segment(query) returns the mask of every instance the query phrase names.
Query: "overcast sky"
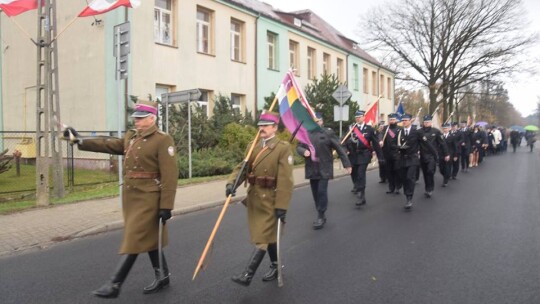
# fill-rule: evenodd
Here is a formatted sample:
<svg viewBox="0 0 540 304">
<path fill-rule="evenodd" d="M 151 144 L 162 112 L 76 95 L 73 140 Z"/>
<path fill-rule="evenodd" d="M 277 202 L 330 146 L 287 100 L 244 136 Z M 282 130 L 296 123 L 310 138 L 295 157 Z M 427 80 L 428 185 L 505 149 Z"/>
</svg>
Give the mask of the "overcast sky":
<svg viewBox="0 0 540 304">
<path fill-rule="evenodd" d="M 362 16 L 372 7 L 378 6 L 385 2 L 394 2 L 398 0 L 375 1 L 377 0 L 334 0 L 330 1 L 326 0 L 260 0 L 284 11 L 290 11 L 306 9 L 310 9 L 348 37 L 361 43 L 361 40 L 356 33 L 361 31 L 359 24 Z M 509 92 L 510 101 L 514 104 L 515 108 L 525 116 L 534 113 L 538 99 L 540 96 L 540 75 L 532 76 L 528 74 L 522 73 L 513 77 L 506 82 L 505 87 Z M 540 0 L 522 0 L 529 15 L 524 17 L 531 21 L 531 29 L 540 33 L 540 20 L 537 18 L 540 14 Z M 540 44 L 533 53 L 535 58 L 531 58 L 530 62 L 540 62 Z"/>
</svg>

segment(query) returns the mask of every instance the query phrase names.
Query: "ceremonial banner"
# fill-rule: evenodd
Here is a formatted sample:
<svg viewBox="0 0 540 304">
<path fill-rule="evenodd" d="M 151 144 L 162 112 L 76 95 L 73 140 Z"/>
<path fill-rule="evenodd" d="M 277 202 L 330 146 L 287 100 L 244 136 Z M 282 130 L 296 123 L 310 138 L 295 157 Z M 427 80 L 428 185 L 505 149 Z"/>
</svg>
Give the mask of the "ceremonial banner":
<svg viewBox="0 0 540 304">
<path fill-rule="evenodd" d="M 37 9 L 38 5 L 38 0 L 0 0 L 0 8 L 7 16 L 12 17 L 20 14 L 27 11 Z"/>
<path fill-rule="evenodd" d="M 94 0 L 77 16 L 84 17 L 97 15 L 102 14 L 115 9 L 122 6 L 133 8 L 137 7 L 141 4 L 141 0 L 118 0 L 114 1 L 102 0 Z"/>
</svg>

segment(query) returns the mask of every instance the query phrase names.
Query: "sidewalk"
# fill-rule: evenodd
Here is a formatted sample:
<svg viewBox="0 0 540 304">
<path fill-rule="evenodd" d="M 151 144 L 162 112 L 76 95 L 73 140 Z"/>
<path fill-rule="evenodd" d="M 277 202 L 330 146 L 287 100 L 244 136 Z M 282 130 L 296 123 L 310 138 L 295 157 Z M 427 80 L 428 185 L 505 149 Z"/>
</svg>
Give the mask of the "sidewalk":
<svg viewBox="0 0 540 304">
<path fill-rule="evenodd" d="M 112 198 L 95 200 L 31 210 L 7 215 L 0 215 L 0 257 L 28 250 L 36 250 L 46 248 L 60 242 L 90 235 L 123 228 L 121 206 L 118 197 Z M 225 179 L 182 187 L 178 187 L 173 215 L 177 215 L 222 205 L 225 200 Z M 304 166 L 294 169 L 295 188 L 306 185 L 310 182 L 304 179 Z M 345 170 L 340 168 L 340 162 L 334 162 L 334 176 L 339 177 L 347 174 Z M 237 201 L 245 197 L 247 188 L 240 186 L 233 201 Z"/>
</svg>

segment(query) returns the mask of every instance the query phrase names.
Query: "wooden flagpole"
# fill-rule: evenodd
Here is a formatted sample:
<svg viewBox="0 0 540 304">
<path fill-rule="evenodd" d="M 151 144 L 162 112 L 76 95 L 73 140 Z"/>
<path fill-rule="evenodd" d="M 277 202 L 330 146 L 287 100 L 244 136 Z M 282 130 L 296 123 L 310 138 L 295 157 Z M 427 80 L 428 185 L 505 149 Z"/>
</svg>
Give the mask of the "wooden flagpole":
<svg viewBox="0 0 540 304">
<path fill-rule="evenodd" d="M 203 264 L 205 260 L 209 250 L 213 242 L 218 229 L 220 225 L 226 210 L 228 207 L 232 199 L 232 193 L 227 198 L 224 204 L 216 222 L 208 240 L 199 260 L 193 275 L 192 280 L 196 280 L 195 279 Z M 254 140 L 243 161 L 243 164 L 247 164 L 250 158 L 256 144 L 260 136 L 260 129 L 256 135 Z M 276 95 L 268 111 L 272 111 L 274 107 L 277 102 L 277 95 Z M 243 172 L 239 172 L 237 179 Z"/>
</svg>

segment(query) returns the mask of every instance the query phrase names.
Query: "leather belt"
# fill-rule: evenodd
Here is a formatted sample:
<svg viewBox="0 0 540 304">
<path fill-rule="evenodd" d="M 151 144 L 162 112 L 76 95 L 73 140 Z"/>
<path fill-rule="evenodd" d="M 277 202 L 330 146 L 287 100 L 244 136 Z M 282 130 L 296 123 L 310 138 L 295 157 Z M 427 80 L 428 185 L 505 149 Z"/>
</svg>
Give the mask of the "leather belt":
<svg viewBox="0 0 540 304">
<path fill-rule="evenodd" d="M 136 179 L 156 179 L 160 177 L 160 174 L 155 172 L 139 172 L 129 171 L 131 172 L 127 172 L 125 177 L 127 178 Z"/>
<path fill-rule="evenodd" d="M 248 174 L 248 182 L 252 185 L 258 185 L 264 188 L 275 188 L 276 184 L 276 178 L 269 176 L 256 176 L 252 174 Z"/>
</svg>

